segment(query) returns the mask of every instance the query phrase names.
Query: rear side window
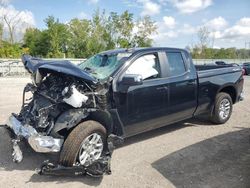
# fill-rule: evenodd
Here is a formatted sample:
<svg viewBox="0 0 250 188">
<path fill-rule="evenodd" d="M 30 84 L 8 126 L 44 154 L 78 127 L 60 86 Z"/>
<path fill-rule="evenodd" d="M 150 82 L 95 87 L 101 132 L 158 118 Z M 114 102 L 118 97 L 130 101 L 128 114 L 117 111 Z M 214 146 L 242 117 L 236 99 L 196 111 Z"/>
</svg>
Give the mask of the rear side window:
<svg viewBox="0 0 250 188">
<path fill-rule="evenodd" d="M 170 76 L 177 76 L 182 74 L 186 72 L 185 66 L 184 63 L 182 56 L 183 55 L 179 52 L 166 52 L 166 53 L 168 60 L 169 67 L 170 71 Z"/>
</svg>

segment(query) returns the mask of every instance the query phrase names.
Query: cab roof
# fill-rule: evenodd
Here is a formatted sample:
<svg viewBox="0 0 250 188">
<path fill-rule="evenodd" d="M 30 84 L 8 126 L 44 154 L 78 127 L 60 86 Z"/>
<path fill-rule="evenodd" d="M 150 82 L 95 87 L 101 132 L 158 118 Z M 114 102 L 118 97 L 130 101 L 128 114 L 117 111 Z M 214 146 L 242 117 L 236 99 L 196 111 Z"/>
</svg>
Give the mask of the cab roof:
<svg viewBox="0 0 250 188">
<path fill-rule="evenodd" d="M 145 47 L 141 48 L 120 48 L 106 51 L 99 53 L 102 54 L 107 54 L 124 53 L 131 53 L 142 52 L 153 51 L 170 50 L 184 51 L 187 52 L 187 50 L 179 48 L 162 47 Z"/>
</svg>

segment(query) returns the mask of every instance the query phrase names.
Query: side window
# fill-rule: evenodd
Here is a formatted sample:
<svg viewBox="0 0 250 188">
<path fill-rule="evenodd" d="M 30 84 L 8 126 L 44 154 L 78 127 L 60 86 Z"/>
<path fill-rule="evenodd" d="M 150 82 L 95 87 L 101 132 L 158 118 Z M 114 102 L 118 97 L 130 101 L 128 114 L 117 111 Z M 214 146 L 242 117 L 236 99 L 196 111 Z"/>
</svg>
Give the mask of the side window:
<svg viewBox="0 0 250 188">
<path fill-rule="evenodd" d="M 143 80 L 150 79 L 152 79 L 160 77 L 160 69 L 158 57 L 156 54 L 147 54 L 140 57 L 133 62 L 131 66 L 127 69 L 125 74 L 138 74 L 142 76 Z"/>
<path fill-rule="evenodd" d="M 168 60 L 169 67 L 170 71 L 170 76 L 177 76 L 182 74 L 186 72 L 184 62 L 182 56 L 183 55 L 179 52 L 166 52 L 166 53 Z"/>
</svg>

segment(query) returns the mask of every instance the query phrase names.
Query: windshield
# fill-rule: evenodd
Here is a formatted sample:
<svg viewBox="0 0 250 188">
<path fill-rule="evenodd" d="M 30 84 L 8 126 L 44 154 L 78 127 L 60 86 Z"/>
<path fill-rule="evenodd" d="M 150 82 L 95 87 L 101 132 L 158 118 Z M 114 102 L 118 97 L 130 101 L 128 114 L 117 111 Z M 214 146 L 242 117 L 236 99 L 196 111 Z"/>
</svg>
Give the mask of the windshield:
<svg viewBox="0 0 250 188">
<path fill-rule="evenodd" d="M 84 62 L 78 65 L 81 69 L 86 71 L 94 77 L 101 80 L 104 79 L 108 78 L 111 74 L 115 72 L 120 65 L 132 54 L 127 52 L 125 53 L 126 52 L 122 53 L 104 54 L 98 54 L 88 59 Z"/>
</svg>

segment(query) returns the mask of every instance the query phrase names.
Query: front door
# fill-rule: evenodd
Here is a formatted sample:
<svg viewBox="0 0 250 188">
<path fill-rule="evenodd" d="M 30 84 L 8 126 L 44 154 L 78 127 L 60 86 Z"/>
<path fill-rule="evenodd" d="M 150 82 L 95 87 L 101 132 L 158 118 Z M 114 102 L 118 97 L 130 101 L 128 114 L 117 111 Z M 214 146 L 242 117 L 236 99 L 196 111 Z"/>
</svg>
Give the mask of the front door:
<svg viewBox="0 0 250 188">
<path fill-rule="evenodd" d="M 161 68 L 159 61 L 158 53 L 148 53 L 142 55 L 135 60 L 131 64 L 126 71 L 125 74 L 138 74 L 142 76 L 143 80 L 143 84 L 138 86 L 130 86 L 128 90 L 125 94 L 120 94 L 119 98 L 120 98 L 119 102 L 122 104 L 118 106 L 118 110 L 121 119 L 124 125 L 125 136 L 131 136 L 138 133 L 153 129 L 160 125 L 162 125 L 164 121 L 164 117 L 167 113 L 167 108 L 168 84 L 164 82 L 164 79 L 162 79 Z"/>
</svg>

